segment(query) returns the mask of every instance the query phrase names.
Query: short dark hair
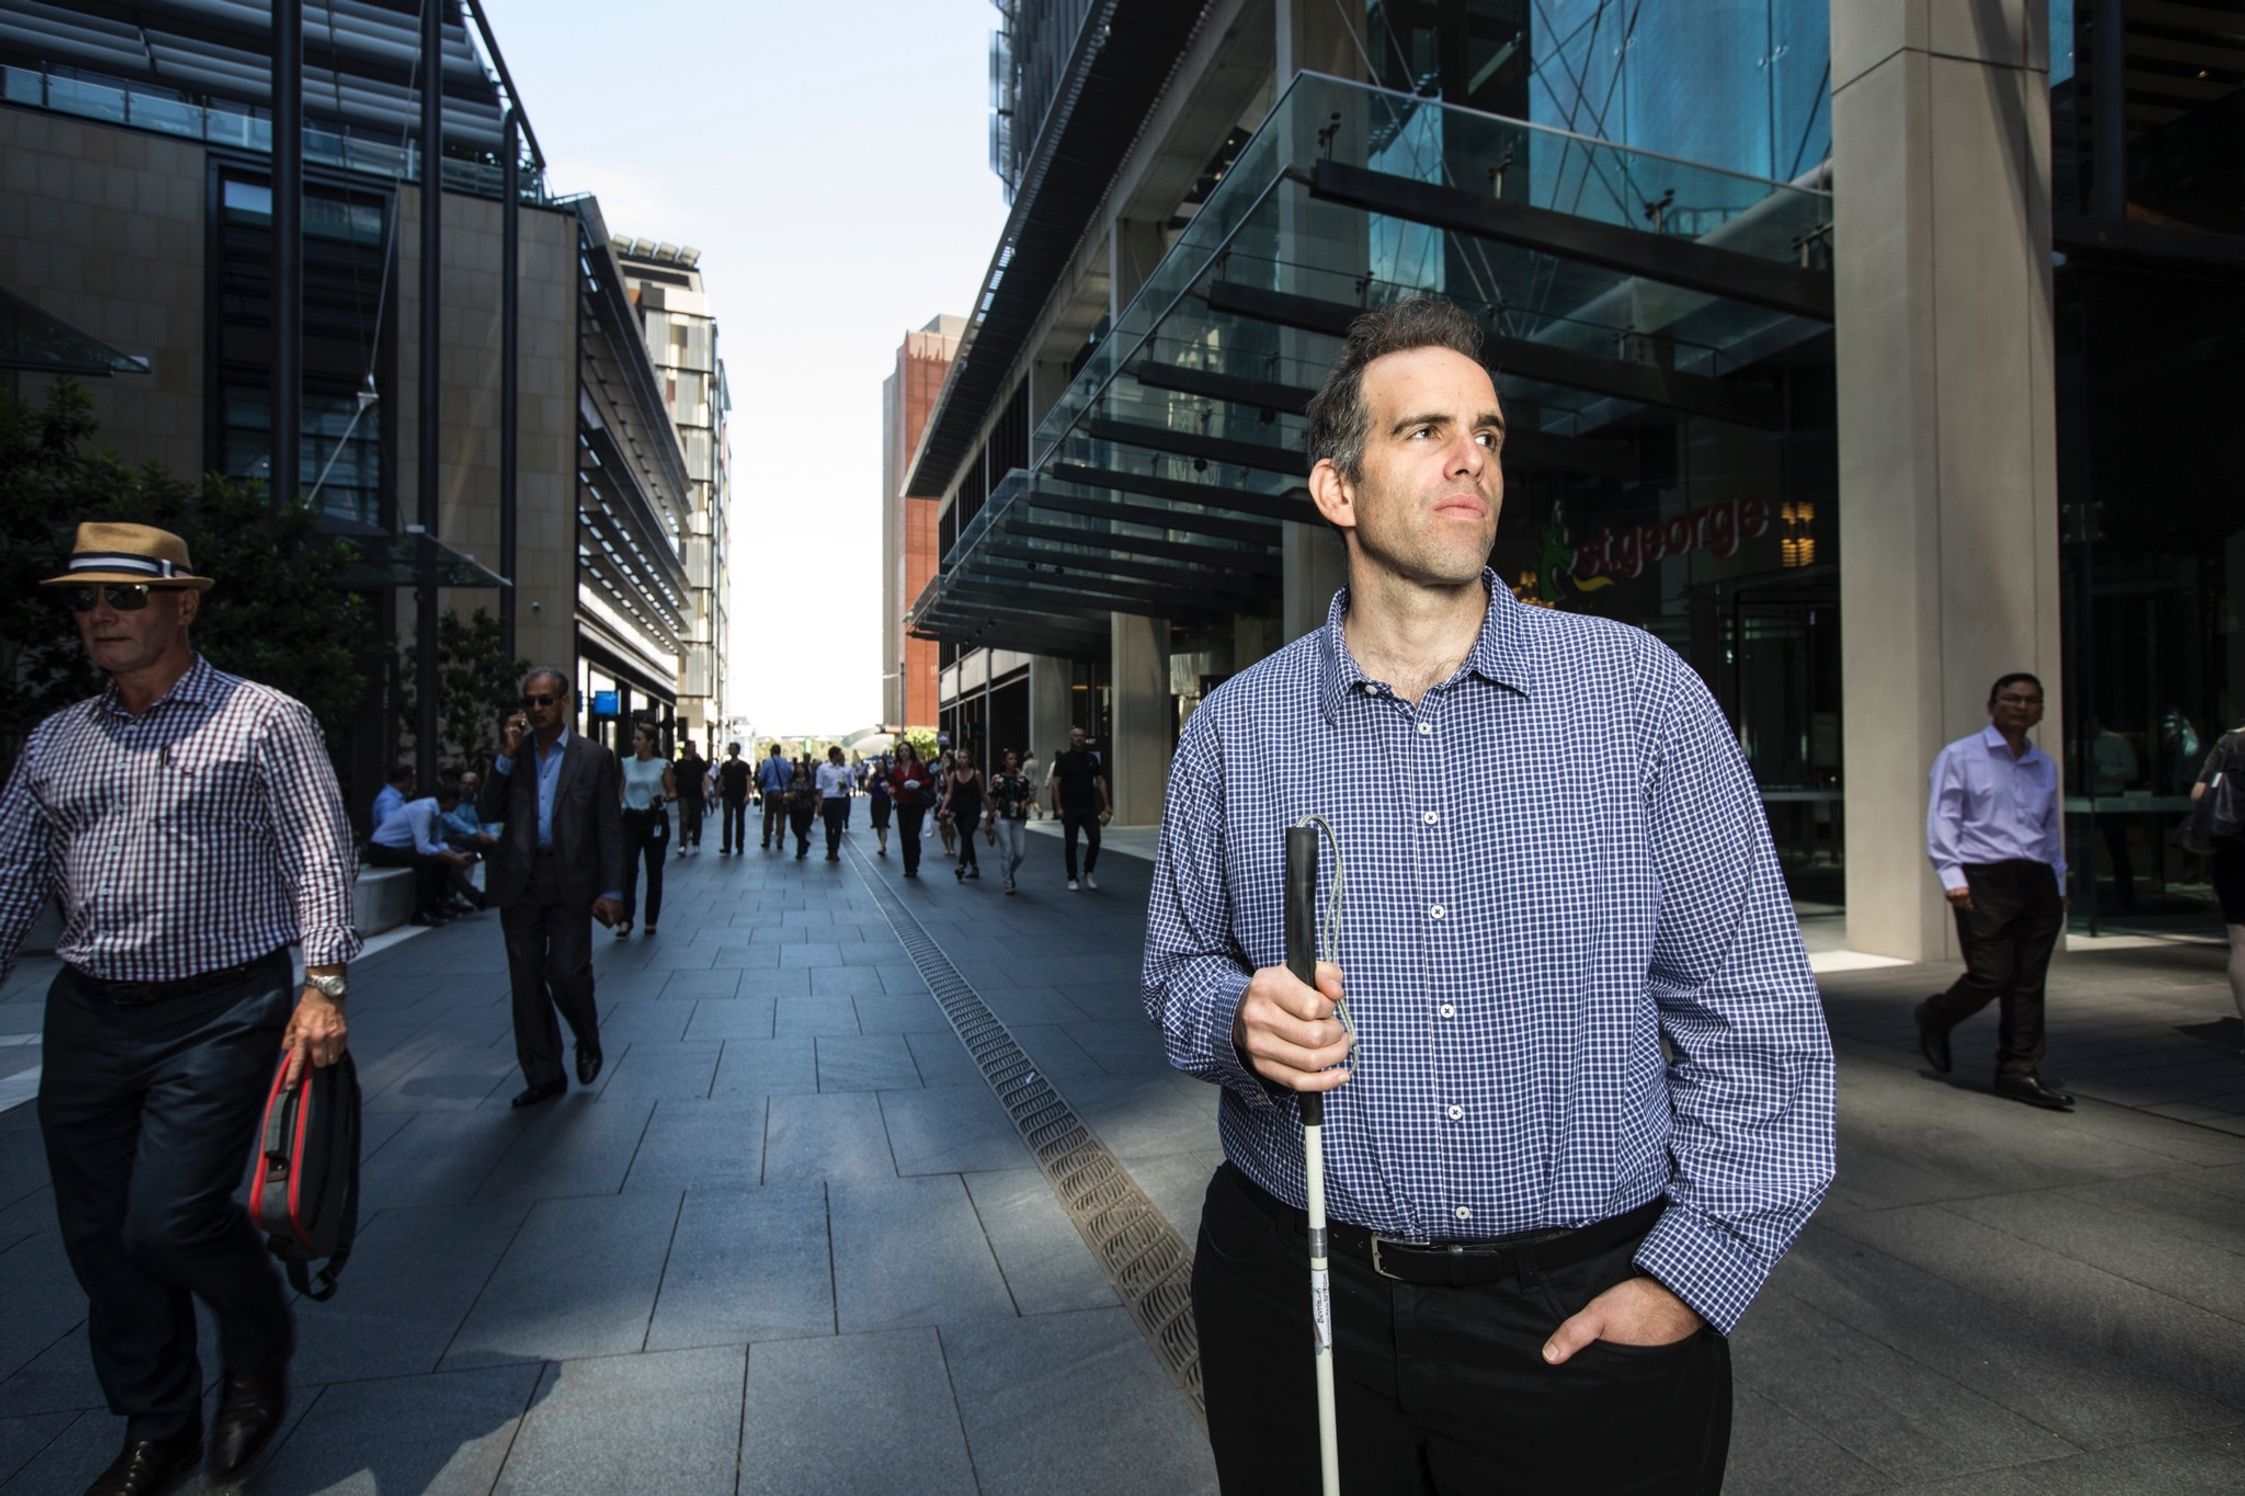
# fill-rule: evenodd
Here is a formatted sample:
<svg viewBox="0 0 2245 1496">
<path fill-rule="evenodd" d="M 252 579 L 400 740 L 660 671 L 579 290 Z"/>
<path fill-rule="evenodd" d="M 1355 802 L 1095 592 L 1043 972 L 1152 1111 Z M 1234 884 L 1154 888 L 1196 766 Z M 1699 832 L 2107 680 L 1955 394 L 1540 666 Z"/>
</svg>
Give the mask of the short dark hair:
<svg viewBox="0 0 2245 1496">
<path fill-rule="evenodd" d="M 1417 296 L 1364 312 L 1351 321 L 1340 356 L 1307 406 L 1307 454 L 1312 466 L 1327 459 L 1352 483 L 1361 479 L 1363 454 L 1370 435 L 1370 412 L 1363 395 L 1363 370 L 1377 358 L 1422 348 L 1444 348 L 1481 363 L 1484 333 L 1473 316 L 1445 297 Z"/>
<path fill-rule="evenodd" d="M 567 699 L 571 693 L 571 686 L 569 676 L 558 668 L 550 666 L 539 666 L 531 669 L 523 678 L 522 684 L 526 689 L 540 679 L 551 678 L 556 684 L 558 688 L 555 694 L 558 699 Z"/>
<path fill-rule="evenodd" d="M 2031 683 L 2039 693 L 2045 690 L 2043 684 L 2036 675 L 2026 672 L 2012 672 L 1999 677 L 1991 688 L 1989 694 L 1989 705 L 1993 707 L 1997 698 L 2007 686 L 2022 682 Z"/>
<path fill-rule="evenodd" d="M 386 782 L 393 785 L 409 782 L 415 777 L 415 770 L 408 764 L 401 762 L 392 765 L 387 774 Z"/>
<path fill-rule="evenodd" d="M 440 804 L 447 802 L 458 802 L 462 797 L 462 788 L 456 780 L 446 780 L 439 784 L 435 797 Z"/>
</svg>

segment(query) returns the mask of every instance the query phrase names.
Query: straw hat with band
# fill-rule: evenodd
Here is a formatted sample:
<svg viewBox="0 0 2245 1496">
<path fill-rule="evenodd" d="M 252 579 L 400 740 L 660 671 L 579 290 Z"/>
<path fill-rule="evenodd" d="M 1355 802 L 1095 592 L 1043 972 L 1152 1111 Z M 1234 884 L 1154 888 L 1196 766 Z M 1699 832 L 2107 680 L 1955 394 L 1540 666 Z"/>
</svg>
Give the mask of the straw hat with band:
<svg viewBox="0 0 2245 1496">
<path fill-rule="evenodd" d="M 43 579 L 40 586 L 57 587 L 106 584 L 144 584 L 158 588 L 208 589 L 215 579 L 194 574 L 185 541 L 174 533 L 148 526 L 128 523 L 88 522 L 79 524 L 65 575 Z"/>
</svg>

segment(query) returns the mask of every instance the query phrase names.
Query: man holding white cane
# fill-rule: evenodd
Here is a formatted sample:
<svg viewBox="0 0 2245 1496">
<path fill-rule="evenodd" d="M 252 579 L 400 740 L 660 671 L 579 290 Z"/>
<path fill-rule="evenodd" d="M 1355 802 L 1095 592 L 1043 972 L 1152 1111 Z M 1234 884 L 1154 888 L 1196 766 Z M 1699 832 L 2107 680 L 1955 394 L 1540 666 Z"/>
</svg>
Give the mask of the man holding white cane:
<svg viewBox="0 0 2245 1496">
<path fill-rule="evenodd" d="M 1311 493 L 1348 548 L 1349 578 L 1325 625 L 1222 686 L 1188 720 L 1174 762 L 1149 910 L 1144 988 L 1174 1064 L 1224 1086 L 1219 1125 L 1227 1161 L 1210 1184 L 1195 1258 L 1194 1294 L 1211 1441 L 1225 1491 L 1298 1493 L 1318 1487 L 1299 1092 L 1323 1094 L 1341 1486 L 1347 1492 L 1714 1492 L 1721 1484 L 1730 1427 L 1729 1334 L 1830 1183 L 1833 1093 L 1831 1048 L 1752 778 L 1720 711 L 1690 667 L 1648 634 L 1606 620 L 1521 606 L 1485 567 L 1501 505 L 1503 420 L 1471 318 L 1431 297 L 1365 314 L 1310 409 Z M 1311 987 L 1287 972 L 1281 914 L 1284 831 L 1309 814 L 1331 822 L 1347 884 L 1336 954 Z M 1273 776 L 1260 767 L 1284 758 L 1307 772 Z M 1345 992 L 1354 1044 L 1335 1011 Z"/>
</svg>

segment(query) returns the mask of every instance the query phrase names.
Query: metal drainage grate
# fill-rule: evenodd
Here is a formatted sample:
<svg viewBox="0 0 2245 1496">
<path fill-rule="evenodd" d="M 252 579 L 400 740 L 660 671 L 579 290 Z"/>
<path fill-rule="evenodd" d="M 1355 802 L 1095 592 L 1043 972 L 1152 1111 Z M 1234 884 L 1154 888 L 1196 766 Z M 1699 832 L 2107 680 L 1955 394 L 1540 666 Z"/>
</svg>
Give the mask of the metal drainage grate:
<svg viewBox="0 0 2245 1496">
<path fill-rule="evenodd" d="M 1104 1145 L 1056 1091 L 888 884 L 863 866 L 864 854 L 852 847 L 852 860 L 971 1056 L 1013 1122 L 1133 1318 L 1204 1424 L 1205 1407 L 1190 1293 L 1191 1249 Z"/>
</svg>

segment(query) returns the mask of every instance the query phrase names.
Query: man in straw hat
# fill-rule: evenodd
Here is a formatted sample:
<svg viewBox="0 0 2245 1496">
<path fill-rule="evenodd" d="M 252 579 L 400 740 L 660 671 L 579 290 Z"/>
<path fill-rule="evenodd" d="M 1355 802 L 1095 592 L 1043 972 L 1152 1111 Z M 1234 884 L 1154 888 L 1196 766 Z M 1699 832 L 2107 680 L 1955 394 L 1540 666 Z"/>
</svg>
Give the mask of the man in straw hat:
<svg viewBox="0 0 2245 1496">
<path fill-rule="evenodd" d="M 196 575 L 180 537 L 141 524 L 80 524 L 66 573 L 45 580 L 72 612 L 89 659 L 110 678 L 100 695 L 56 713 L 34 728 L 0 796 L 0 978 L 4 978 L 35 915 L 52 897 L 62 906 L 61 969 L 48 994 L 38 1109 L 66 1251 L 88 1299 L 91 1356 L 111 1410 L 127 1420 L 123 1449 L 89 1493 L 143 1493 L 167 1489 L 204 1458 L 194 1298 L 217 1319 L 224 1376 L 207 1462 L 214 1478 L 240 1471 L 281 1423 L 294 1332 L 276 1271 L 234 1196 L 277 1053 L 290 1051 L 292 1068 L 332 1065 L 345 1049 L 344 967 L 362 946 L 352 922 L 352 853 L 344 809 L 316 720 L 300 702 L 216 669 L 193 650 L 188 633 L 212 578 Z M 308 977 L 297 990 L 288 946 L 301 941 Z"/>
</svg>

